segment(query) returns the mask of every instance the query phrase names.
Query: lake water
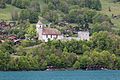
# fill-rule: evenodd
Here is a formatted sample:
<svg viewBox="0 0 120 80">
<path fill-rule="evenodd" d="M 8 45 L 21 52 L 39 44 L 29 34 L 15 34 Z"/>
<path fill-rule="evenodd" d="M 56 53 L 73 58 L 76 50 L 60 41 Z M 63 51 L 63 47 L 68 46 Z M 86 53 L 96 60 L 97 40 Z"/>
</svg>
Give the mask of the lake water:
<svg viewBox="0 0 120 80">
<path fill-rule="evenodd" d="M 22 71 L 20 72 L 0 72 L 0 80 L 120 80 L 120 71 L 30 71 L 28 72 Z"/>
</svg>

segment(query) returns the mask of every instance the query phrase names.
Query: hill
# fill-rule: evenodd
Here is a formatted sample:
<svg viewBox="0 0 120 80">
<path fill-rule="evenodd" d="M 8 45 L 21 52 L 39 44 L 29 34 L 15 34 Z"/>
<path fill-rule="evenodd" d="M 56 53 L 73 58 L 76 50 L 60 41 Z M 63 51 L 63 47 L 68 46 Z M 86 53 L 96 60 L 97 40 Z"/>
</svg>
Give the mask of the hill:
<svg viewBox="0 0 120 80">
<path fill-rule="evenodd" d="M 117 15 L 115 16 L 120 15 L 120 3 L 114 3 L 109 0 L 101 0 L 102 5 L 102 9 L 101 13 L 107 15 L 111 18 L 113 23 L 118 27 L 120 27 L 120 18 L 118 19 L 112 19 L 112 14 Z M 109 7 L 111 10 L 112 11 L 109 11 Z"/>
<path fill-rule="evenodd" d="M 0 8 L 0 19 L 3 19 L 3 20 L 11 20 L 11 14 L 13 11 L 17 11 L 19 14 L 20 12 L 23 9 L 17 8 L 16 6 L 13 6 L 13 5 L 9 4 L 6 5 L 6 8 L 2 9 Z M 37 2 L 40 3 L 40 6 L 42 10 L 42 7 L 44 6 L 45 3 L 43 2 L 43 0 L 33 0 L 33 1 L 37 1 Z M 38 1 L 39 1 L 39 2 Z"/>
<path fill-rule="evenodd" d="M 119 24 L 120 20 L 120 19 L 112 19 L 112 14 L 116 15 L 120 15 L 120 3 L 114 3 L 109 0 L 101 0 L 102 6 L 102 11 L 99 12 L 101 13 L 109 16 L 114 24 L 118 27 L 120 26 L 120 22 Z M 11 13 L 15 10 L 18 12 L 22 11 L 21 10 L 21 9 L 11 5 L 7 5 L 5 9 L 0 9 L 0 19 L 9 20 L 11 19 Z M 43 0 L 35 0 L 40 2 L 37 3 L 40 3 L 41 11 L 43 8 L 43 7 L 45 4 Z M 109 11 L 109 7 L 111 10 L 112 11 Z"/>
<path fill-rule="evenodd" d="M 5 9 L 0 9 L 0 19 L 9 20 L 11 19 L 11 14 L 14 10 L 18 10 L 16 11 L 19 12 L 22 10 L 16 7 L 11 5 L 7 5 Z"/>
<path fill-rule="evenodd" d="M 51 68 L 58 69 L 86 69 L 84 70 L 93 69 L 109 69 L 120 70 L 120 16 L 120 12 L 119 8 L 120 8 L 119 2 L 110 2 L 114 0 L 0 0 L 0 19 L 2 19 L 5 21 L 0 21 L 0 71 L 15 70 L 15 71 L 20 70 L 26 71 L 31 70 L 46 70 L 47 68 L 53 69 Z M 79 32 L 84 32 L 79 34 L 83 36 L 78 39 L 77 40 Z M 37 30 L 35 25 L 38 21 L 39 20 L 40 20 L 37 26 Z M 59 35 L 61 36 L 62 34 L 62 38 L 58 40 Z M 68 40 L 66 40 L 62 39 L 65 38 L 72 38 Z M 44 39 L 41 38 L 45 38 L 48 42 L 47 41 L 46 43 Z M 46 25 L 45 22 L 51 24 Z M 60 33 L 56 35 L 56 31 Z M 87 41 L 85 38 L 88 36 Z M 6 21 L 4 20 L 8 20 L 8 22 Z M 40 40 L 38 39 L 40 36 Z M 84 37 L 84 39 L 81 38 Z"/>
</svg>

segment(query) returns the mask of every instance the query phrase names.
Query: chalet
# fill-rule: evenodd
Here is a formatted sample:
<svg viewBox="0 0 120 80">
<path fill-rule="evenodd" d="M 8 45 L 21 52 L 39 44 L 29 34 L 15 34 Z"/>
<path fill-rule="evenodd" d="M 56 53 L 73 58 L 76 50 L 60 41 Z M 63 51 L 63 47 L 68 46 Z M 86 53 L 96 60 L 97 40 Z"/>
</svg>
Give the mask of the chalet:
<svg viewBox="0 0 120 80">
<path fill-rule="evenodd" d="M 39 40 L 41 40 L 47 42 L 49 38 L 51 40 L 57 39 L 55 40 L 58 40 L 63 38 L 63 37 L 60 31 L 54 28 L 50 28 L 48 27 L 46 28 L 44 24 L 40 21 L 38 21 L 37 25 L 36 23 L 36 28 L 38 39 Z"/>
</svg>

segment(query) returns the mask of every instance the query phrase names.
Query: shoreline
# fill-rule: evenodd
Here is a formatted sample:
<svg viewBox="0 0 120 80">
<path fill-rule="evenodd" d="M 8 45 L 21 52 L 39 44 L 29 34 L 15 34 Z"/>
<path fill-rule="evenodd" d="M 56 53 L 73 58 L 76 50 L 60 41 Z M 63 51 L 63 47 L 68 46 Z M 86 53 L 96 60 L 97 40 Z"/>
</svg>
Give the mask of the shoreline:
<svg viewBox="0 0 120 80">
<path fill-rule="evenodd" d="M 78 70 L 85 71 L 103 71 L 116 70 L 114 69 L 94 69 L 90 70 L 82 69 L 70 69 L 72 70 L 68 69 L 61 69 L 63 70 L 59 69 L 53 69 L 55 70 L 51 69 L 47 69 L 45 70 L 9 70 L 3 71 L 1 70 L 0 72 L 25 72 L 23 71 L 27 72 L 38 71 L 80 71 Z"/>
</svg>

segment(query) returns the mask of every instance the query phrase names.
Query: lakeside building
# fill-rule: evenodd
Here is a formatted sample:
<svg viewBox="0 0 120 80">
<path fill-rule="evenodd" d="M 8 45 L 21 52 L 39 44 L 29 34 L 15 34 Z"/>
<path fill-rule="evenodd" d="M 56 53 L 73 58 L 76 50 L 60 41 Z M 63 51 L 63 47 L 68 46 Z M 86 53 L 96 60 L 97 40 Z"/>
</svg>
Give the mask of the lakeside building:
<svg viewBox="0 0 120 80">
<path fill-rule="evenodd" d="M 90 37 L 90 35 L 89 31 L 79 31 L 78 34 L 78 38 L 82 39 L 80 40 L 85 40 L 89 41 Z"/>
<path fill-rule="evenodd" d="M 58 30 L 54 28 L 50 28 L 48 27 L 46 28 L 44 24 L 40 21 L 38 21 L 37 25 L 36 23 L 36 28 L 38 39 L 39 40 L 41 40 L 47 42 L 49 38 L 51 40 L 52 40 L 56 39 L 54 40 L 73 40 L 71 39 L 78 40 L 87 40 L 88 41 L 90 37 L 89 34 L 90 36 L 89 31 L 79 31 L 78 33 L 78 37 L 64 37 L 64 35 L 62 35 L 62 33 Z"/>
<path fill-rule="evenodd" d="M 40 21 L 38 21 L 37 25 L 36 23 L 36 28 L 37 32 L 38 40 L 41 40 L 47 42 L 49 40 L 47 39 L 53 40 L 55 40 L 53 39 L 59 40 L 63 39 L 63 36 L 60 31 L 54 28 L 45 28 L 43 23 Z"/>
</svg>

